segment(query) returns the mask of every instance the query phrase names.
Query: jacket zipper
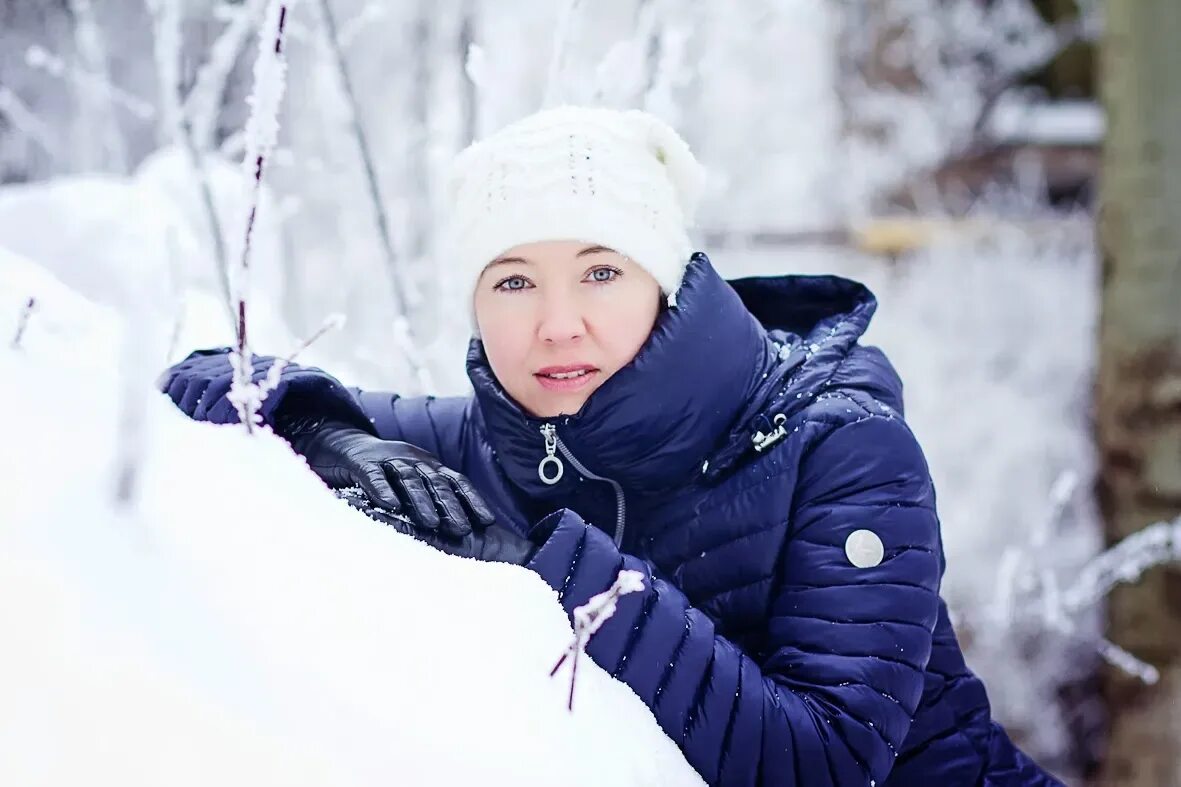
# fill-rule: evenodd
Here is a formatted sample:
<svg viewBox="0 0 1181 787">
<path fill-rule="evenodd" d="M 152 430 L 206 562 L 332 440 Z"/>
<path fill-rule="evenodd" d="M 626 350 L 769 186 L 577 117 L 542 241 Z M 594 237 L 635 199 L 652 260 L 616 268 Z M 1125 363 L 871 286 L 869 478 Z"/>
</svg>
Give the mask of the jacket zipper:
<svg viewBox="0 0 1181 787">
<path fill-rule="evenodd" d="M 617 509 L 614 542 L 617 547 L 621 547 L 626 523 L 626 503 L 622 486 L 614 480 L 597 475 L 588 470 L 573 454 L 557 435 L 554 424 L 545 423 L 540 427 L 545 443 L 546 456 L 539 462 L 538 471 L 540 479 L 548 485 L 554 485 L 560 481 L 564 473 L 564 463 L 557 455 L 559 451 L 581 475 L 589 479 L 610 484 L 615 492 Z"/>
</svg>

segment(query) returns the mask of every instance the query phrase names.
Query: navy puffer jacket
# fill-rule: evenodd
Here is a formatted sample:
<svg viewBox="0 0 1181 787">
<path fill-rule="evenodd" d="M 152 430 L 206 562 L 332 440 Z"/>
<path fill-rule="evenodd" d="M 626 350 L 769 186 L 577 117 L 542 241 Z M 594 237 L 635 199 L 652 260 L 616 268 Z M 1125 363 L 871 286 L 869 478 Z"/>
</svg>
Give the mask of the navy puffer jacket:
<svg viewBox="0 0 1181 787">
<path fill-rule="evenodd" d="M 881 351 L 857 344 L 877 305 L 867 288 L 842 278 L 789 276 L 724 282 L 700 253 L 690 263 L 677 307 L 664 311 L 639 356 L 600 386 L 578 414 L 544 421 L 524 413 L 495 380 L 478 339 L 471 344 L 467 363 L 475 397 L 413 398 L 346 388 L 321 370 L 290 367 L 263 409 L 268 420 L 286 408 L 335 414 L 387 438 L 415 442 L 470 478 L 502 519 L 522 532 L 555 511 L 557 523 L 529 566 L 555 589 L 568 613 L 608 587 L 622 568 L 637 569 L 648 578 L 645 591 L 623 597 L 618 613 L 591 640 L 587 652 L 600 666 L 631 687 L 708 783 L 732 785 L 1040 786 L 1058 784 L 1015 747 L 991 718 L 984 687 L 966 666 L 938 592 L 944 563 L 932 484 L 922 452 L 902 416 L 901 382 Z M 223 423 L 237 420 L 227 400 L 230 372 L 224 352 L 195 354 L 172 370 L 165 384 L 174 401 L 193 417 Z M 547 455 L 546 426 L 556 427 L 550 451 L 566 468 L 558 484 L 544 483 L 538 468 Z"/>
</svg>

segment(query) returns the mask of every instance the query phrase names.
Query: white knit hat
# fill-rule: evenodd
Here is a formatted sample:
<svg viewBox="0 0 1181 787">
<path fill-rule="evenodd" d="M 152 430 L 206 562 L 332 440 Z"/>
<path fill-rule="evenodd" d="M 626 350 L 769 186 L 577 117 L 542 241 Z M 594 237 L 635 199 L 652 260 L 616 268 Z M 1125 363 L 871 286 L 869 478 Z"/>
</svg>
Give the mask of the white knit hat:
<svg viewBox="0 0 1181 787">
<path fill-rule="evenodd" d="M 460 267 L 472 293 L 485 266 L 503 252 L 520 244 L 543 241 L 573 240 L 602 245 L 631 258 L 655 277 L 672 306 L 693 249 L 687 232 L 704 186 L 705 172 L 681 137 L 661 119 L 637 110 L 562 106 L 534 113 L 467 147 L 453 159 L 450 183 L 451 213 L 447 233 L 449 259 Z"/>
</svg>

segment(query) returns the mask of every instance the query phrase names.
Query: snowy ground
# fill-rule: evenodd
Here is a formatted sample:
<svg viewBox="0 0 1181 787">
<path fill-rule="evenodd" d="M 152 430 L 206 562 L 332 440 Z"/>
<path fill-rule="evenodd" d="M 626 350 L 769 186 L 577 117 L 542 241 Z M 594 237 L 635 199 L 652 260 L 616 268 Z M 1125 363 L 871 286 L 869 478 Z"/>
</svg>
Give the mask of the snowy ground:
<svg viewBox="0 0 1181 787">
<path fill-rule="evenodd" d="M 9 414 L 0 461 L 0 621 L 6 645 L 0 652 L 0 784 L 351 784 L 678 785 L 702 783 L 638 698 L 589 662 L 580 673 L 574 712 L 565 709 L 567 684 L 546 675 L 572 634 L 552 590 L 526 569 L 449 557 L 374 523 L 335 498 L 274 436 L 191 422 L 142 382 L 142 408 L 121 412 L 119 368 L 123 322 L 110 310 L 85 301 L 38 267 L 7 252 L 0 257 L 0 411 Z M 134 503 L 113 505 L 129 424 L 139 420 L 145 434 Z M 27 293 L 39 297 L 18 350 L 8 346 Z"/>
</svg>

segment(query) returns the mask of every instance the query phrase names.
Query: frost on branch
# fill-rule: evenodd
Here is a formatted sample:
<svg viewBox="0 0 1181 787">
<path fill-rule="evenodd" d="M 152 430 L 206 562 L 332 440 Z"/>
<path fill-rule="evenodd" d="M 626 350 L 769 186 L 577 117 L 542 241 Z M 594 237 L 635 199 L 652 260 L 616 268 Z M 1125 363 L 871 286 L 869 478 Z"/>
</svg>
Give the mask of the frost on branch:
<svg viewBox="0 0 1181 787">
<path fill-rule="evenodd" d="M 550 678 L 555 675 L 569 657 L 572 662 L 568 709 L 572 711 L 577 668 L 579 655 L 591 638 L 616 611 L 619 598 L 627 594 L 644 590 L 644 578 L 642 572 L 633 570 L 622 570 L 609 589 L 592 597 L 584 604 L 573 610 L 574 626 L 574 640 L 552 668 Z"/>
<path fill-rule="evenodd" d="M 394 312 L 392 331 L 395 346 L 408 363 L 420 391 L 429 392 L 435 388 L 426 360 L 420 350 L 411 321 L 413 309 L 419 305 L 419 298 L 411 276 L 395 251 L 390 219 L 380 187 L 372 146 L 361 120 L 361 104 L 353 85 L 353 81 L 346 63 L 342 35 L 328 0 L 319 0 L 318 5 L 323 38 L 334 67 L 336 78 L 347 113 L 347 122 L 357 149 L 377 232 L 379 243 L 389 276 Z M 368 5 L 364 13 L 376 13 Z"/>
<path fill-rule="evenodd" d="M 299 344 L 291 354 L 284 358 L 276 359 L 268 370 L 266 375 L 262 382 L 258 384 L 259 404 L 278 386 L 283 370 L 300 354 L 327 332 L 342 329 L 346 321 L 343 314 L 334 314 L 329 316 L 311 336 Z"/>
<path fill-rule="evenodd" d="M 96 91 L 108 97 L 112 103 L 143 121 L 150 121 L 155 118 L 156 110 L 151 104 L 109 82 L 102 76 L 85 71 L 73 65 L 43 47 L 33 44 L 25 50 L 25 64 L 57 78 L 65 80 L 84 90 Z"/>
<path fill-rule="evenodd" d="M 242 398 L 240 400 L 234 399 L 234 386 L 231 387 L 230 396 L 241 418 L 245 410 L 253 420 L 247 427 L 248 431 L 262 424 L 260 412 L 262 404 L 270 393 L 278 387 L 284 370 L 301 353 L 326 333 L 342 328 L 345 322 L 344 315 L 334 314 L 329 316 L 310 337 L 300 342 L 293 352 L 282 358 L 276 358 L 267 371 L 266 375 L 258 382 L 253 381 L 254 370 L 252 361 L 248 356 L 240 355 L 236 352 L 231 352 L 229 357 L 236 385 L 239 378 L 248 381 L 238 389 Z"/>
<path fill-rule="evenodd" d="M 997 596 L 992 605 L 991 621 L 1003 630 L 1017 629 L 1023 625 L 1064 636 L 1090 639 L 1079 630 L 1078 617 L 1106 596 L 1116 585 L 1137 582 L 1150 568 L 1181 562 L 1181 516 L 1170 522 L 1154 523 L 1120 541 L 1073 572 L 1073 581 L 1065 583 L 1036 557 L 1047 549 L 1053 531 L 1063 519 L 1067 506 L 1079 484 L 1074 474 L 1063 474 L 1051 495 L 1051 514 L 1033 533 L 1028 545 L 1010 547 L 1003 556 L 997 574 Z M 1089 644 L 1108 663 L 1149 684 L 1156 683 L 1160 675 L 1155 668 L 1101 636 Z"/>
<path fill-rule="evenodd" d="M 286 63 L 283 45 L 287 3 L 276 0 L 271 0 L 260 32 L 259 53 L 255 62 L 253 90 L 247 101 L 252 110 L 244 131 L 246 149 L 243 166 L 249 190 L 249 209 L 233 279 L 231 283 L 237 320 L 237 343 L 230 356 L 233 373 L 233 382 L 228 396 L 249 433 L 262 421 L 258 411 L 266 394 L 253 381 L 253 363 L 247 335 L 247 299 L 250 263 L 251 239 L 259 202 L 259 193 L 267 159 L 274 149 L 277 140 L 279 124 L 278 116 L 286 83 Z"/>
<path fill-rule="evenodd" d="M 268 0 L 248 0 L 239 6 L 223 5 L 222 9 L 229 14 L 228 22 L 209 50 L 208 57 L 197 73 L 192 87 L 185 100 L 183 111 L 191 121 L 191 136 L 196 146 L 203 151 L 213 148 L 222 97 L 225 93 L 234 67 L 256 24 L 262 16 Z"/>
</svg>

